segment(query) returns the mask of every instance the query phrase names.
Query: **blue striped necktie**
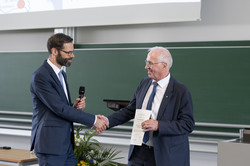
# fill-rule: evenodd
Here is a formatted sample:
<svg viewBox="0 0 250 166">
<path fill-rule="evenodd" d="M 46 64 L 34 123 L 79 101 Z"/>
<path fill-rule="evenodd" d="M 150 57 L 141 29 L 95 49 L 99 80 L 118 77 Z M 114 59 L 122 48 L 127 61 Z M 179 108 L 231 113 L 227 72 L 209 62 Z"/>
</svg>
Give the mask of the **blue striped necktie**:
<svg viewBox="0 0 250 166">
<path fill-rule="evenodd" d="M 149 98 L 148 103 L 146 108 L 147 110 L 151 110 L 152 108 L 152 104 L 154 99 L 155 93 L 156 95 L 156 90 L 158 83 L 157 82 L 153 82 L 153 87 L 154 85 L 153 90 Z M 149 139 L 149 131 L 148 131 L 147 132 L 146 131 L 144 135 L 143 142 L 146 143 Z"/>
<path fill-rule="evenodd" d="M 62 86 L 64 89 L 63 78 L 63 73 L 62 75 L 63 70 L 62 70 L 57 74 L 59 75 L 59 79 Z"/>
</svg>

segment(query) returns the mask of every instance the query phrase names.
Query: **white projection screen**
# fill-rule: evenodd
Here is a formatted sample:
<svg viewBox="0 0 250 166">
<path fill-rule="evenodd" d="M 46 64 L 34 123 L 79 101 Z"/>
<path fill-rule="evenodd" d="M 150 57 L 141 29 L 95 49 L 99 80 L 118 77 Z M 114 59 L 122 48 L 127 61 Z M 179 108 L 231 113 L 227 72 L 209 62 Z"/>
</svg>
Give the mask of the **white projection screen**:
<svg viewBox="0 0 250 166">
<path fill-rule="evenodd" d="M 0 0 L 0 21 L 1 23 L 0 30 L 30 29 L 45 28 L 77 27 L 84 26 L 92 26 L 115 25 L 134 24 L 157 23 L 173 22 L 194 21 L 200 20 L 201 0 Z"/>
</svg>

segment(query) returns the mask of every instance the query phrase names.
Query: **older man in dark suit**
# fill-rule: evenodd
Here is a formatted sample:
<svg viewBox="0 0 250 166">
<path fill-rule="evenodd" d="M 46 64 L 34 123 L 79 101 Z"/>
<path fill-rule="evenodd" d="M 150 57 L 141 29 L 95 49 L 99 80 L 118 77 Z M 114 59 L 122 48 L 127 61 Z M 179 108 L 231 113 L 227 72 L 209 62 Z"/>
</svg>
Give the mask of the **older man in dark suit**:
<svg viewBox="0 0 250 166">
<path fill-rule="evenodd" d="M 49 58 L 32 74 L 30 89 L 33 102 L 33 117 L 32 122 L 31 145 L 31 150 L 34 150 L 38 158 L 39 166 L 75 166 L 77 163 L 73 150 L 74 146 L 74 135 L 73 122 L 80 123 L 91 127 L 92 126 L 98 127 L 102 129 L 106 129 L 104 122 L 96 117 L 96 116 L 82 111 L 81 109 L 85 108 L 85 97 L 81 99 L 77 98 L 73 105 L 71 102 L 69 89 L 65 72 L 62 70 L 62 66 L 69 67 L 74 57 L 73 49 L 74 51 L 73 43 L 73 39 L 65 34 L 60 33 L 52 36 L 48 39 L 47 45 L 49 53 Z"/>
<path fill-rule="evenodd" d="M 172 65 L 172 57 L 169 51 L 162 47 L 155 47 L 150 49 L 146 59 L 146 65 L 145 67 L 148 71 L 148 77 L 142 80 L 128 106 L 108 116 L 109 127 L 113 127 L 124 123 L 134 118 L 136 109 L 144 109 L 152 111 L 151 118 L 142 123 L 142 128 L 145 132 L 142 146 L 137 146 L 131 145 L 130 148 L 128 158 L 128 166 L 190 166 L 190 158 L 188 134 L 192 132 L 194 127 L 193 108 L 191 95 L 187 88 L 172 77 L 169 72 Z"/>
</svg>

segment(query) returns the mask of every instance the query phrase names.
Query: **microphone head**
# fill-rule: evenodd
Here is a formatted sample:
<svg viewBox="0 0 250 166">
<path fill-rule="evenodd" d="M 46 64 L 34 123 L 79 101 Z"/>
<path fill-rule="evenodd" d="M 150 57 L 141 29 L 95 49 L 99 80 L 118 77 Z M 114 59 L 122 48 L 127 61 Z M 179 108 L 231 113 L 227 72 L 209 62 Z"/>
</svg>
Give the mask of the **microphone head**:
<svg viewBox="0 0 250 166">
<path fill-rule="evenodd" d="M 80 99 L 83 98 L 85 91 L 85 87 L 84 86 L 80 86 L 79 91 L 79 97 Z"/>
</svg>

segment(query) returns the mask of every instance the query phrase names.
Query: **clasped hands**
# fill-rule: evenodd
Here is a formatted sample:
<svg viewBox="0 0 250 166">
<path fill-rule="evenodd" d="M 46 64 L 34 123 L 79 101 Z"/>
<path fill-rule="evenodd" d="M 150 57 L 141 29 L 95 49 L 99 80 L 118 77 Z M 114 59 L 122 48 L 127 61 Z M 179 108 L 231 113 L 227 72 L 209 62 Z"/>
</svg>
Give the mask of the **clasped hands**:
<svg viewBox="0 0 250 166">
<path fill-rule="evenodd" d="M 102 115 L 96 115 L 97 119 L 96 118 L 96 122 L 92 128 L 95 127 L 95 128 L 98 133 L 98 135 L 103 131 L 107 129 L 108 127 L 109 129 L 109 123 L 108 118 Z"/>
<path fill-rule="evenodd" d="M 96 121 L 93 127 L 91 128 L 95 127 L 95 128 L 99 135 L 103 130 L 107 130 L 105 129 L 109 128 L 109 124 L 108 120 L 105 116 L 101 115 L 96 115 L 97 119 L 96 117 Z M 82 97 L 84 98 L 79 99 L 81 98 L 77 98 L 74 103 L 73 106 L 74 108 L 83 110 L 83 108 L 84 110 L 86 106 L 85 99 L 86 101 L 86 97 Z"/>
<path fill-rule="evenodd" d="M 99 135 L 103 130 L 107 130 L 105 129 L 109 128 L 109 122 L 107 118 L 105 116 L 101 115 L 96 115 L 97 119 L 96 117 L 96 121 L 94 125 L 91 129 L 94 127 L 95 127 L 95 128 Z M 81 98 L 77 98 L 74 103 L 73 106 L 74 108 L 82 110 L 85 109 L 86 105 L 85 101 L 86 99 L 86 97 L 82 97 L 84 98 L 79 99 Z"/>
</svg>

